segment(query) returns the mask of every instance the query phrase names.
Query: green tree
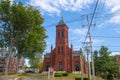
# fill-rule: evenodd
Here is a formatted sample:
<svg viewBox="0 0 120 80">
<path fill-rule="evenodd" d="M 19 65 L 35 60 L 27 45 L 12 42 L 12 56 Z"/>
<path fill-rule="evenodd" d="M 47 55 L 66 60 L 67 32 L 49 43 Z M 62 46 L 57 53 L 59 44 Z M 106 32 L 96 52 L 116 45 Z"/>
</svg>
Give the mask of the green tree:
<svg viewBox="0 0 120 80">
<path fill-rule="evenodd" d="M 25 65 L 24 68 L 25 70 L 29 68 L 29 66 Z"/>
<path fill-rule="evenodd" d="M 1 0 L 0 3 L 0 20 L 1 26 L 3 33 L 3 35 L 8 46 L 7 46 L 9 50 L 8 53 L 6 63 L 5 73 L 7 76 L 8 72 L 8 68 L 10 56 L 11 56 L 13 47 L 15 47 L 16 46 L 18 50 L 18 58 L 22 56 L 28 57 L 30 56 L 31 58 L 31 54 L 33 57 L 34 55 L 33 53 L 37 52 L 41 52 L 42 53 L 45 48 L 45 40 L 44 40 L 46 37 L 45 30 L 41 25 L 43 22 L 44 21 L 40 14 L 40 12 L 36 9 L 30 6 L 25 6 L 20 2 L 16 4 L 14 1 L 12 5 L 9 0 Z"/>
<path fill-rule="evenodd" d="M 35 57 L 30 59 L 29 62 L 30 66 L 33 68 L 37 68 L 38 69 L 42 68 L 42 62 L 43 62 L 41 57 L 39 56 L 35 56 Z"/>
<path fill-rule="evenodd" d="M 43 22 L 43 18 L 41 18 L 40 12 L 32 7 L 30 7 L 27 9 L 27 13 L 28 12 L 30 17 L 29 19 L 31 22 L 31 27 L 33 24 L 33 27 L 29 30 L 30 31 L 26 34 L 19 40 L 17 46 L 16 44 L 18 51 L 18 60 L 22 57 L 26 58 L 31 59 L 33 58 L 33 60 L 35 56 L 40 54 L 43 53 L 44 50 L 46 45 L 45 38 L 47 38 L 47 35 L 46 37 L 44 26 L 43 28 L 40 24 L 44 23 Z M 19 60 L 18 62 L 17 66 L 19 64 Z"/>
<path fill-rule="evenodd" d="M 107 47 L 103 46 L 102 45 L 100 49 L 98 53 L 98 51 L 94 51 L 94 61 L 95 67 L 96 75 L 103 76 L 101 77 L 107 78 L 107 75 L 114 75 L 115 77 L 115 74 L 119 73 L 117 72 L 118 68 L 118 67 L 115 61 L 115 57 L 111 56 L 110 57 L 111 52 L 109 52 Z"/>
</svg>

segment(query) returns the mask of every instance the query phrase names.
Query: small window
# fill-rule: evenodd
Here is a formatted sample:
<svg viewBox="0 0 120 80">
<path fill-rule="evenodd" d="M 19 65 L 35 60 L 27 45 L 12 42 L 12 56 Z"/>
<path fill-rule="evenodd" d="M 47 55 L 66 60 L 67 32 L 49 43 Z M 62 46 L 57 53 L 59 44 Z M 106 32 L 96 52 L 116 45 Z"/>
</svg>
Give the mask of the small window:
<svg viewBox="0 0 120 80">
<path fill-rule="evenodd" d="M 63 65 L 62 62 L 59 62 L 59 71 L 63 71 L 63 67 L 62 69 Z"/>
<path fill-rule="evenodd" d="M 64 30 L 62 30 L 62 38 L 64 38 Z"/>
<path fill-rule="evenodd" d="M 58 29 L 58 38 L 60 38 L 60 31 Z"/>
<path fill-rule="evenodd" d="M 63 45 L 61 48 L 61 52 L 63 55 Z"/>
<path fill-rule="evenodd" d="M 48 71 L 50 66 L 48 62 L 46 64 L 46 71 Z"/>
<path fill-rule="evenodd" d="M 79 71 L 80 69 L 80 65 L 78 61 L 76 61 L 75 64 L 75 71 Z"/>
<path fill-rule="evenodd" d="M 58 54 L 60 54 L 60 47 L 58 47 Z"/>
<path fill-rule="evenodd" d="M 68 68 L 69 70 L 70 66 L 68 63 Z"/>
</svg>

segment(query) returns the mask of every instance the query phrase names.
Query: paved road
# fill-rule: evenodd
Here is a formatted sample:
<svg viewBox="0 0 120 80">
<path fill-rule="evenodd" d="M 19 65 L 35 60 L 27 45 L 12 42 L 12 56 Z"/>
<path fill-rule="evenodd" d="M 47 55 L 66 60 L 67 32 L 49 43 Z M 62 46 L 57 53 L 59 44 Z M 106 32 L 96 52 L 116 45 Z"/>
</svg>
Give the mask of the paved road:
<svg viewBox="0 0 120 80">
<path fill-rule="evenodd" d="M 0 80 L 44 80 L 40 78 L 42 77 L 25 77 L 23 78 L 19 78 L 13 79 L 15 78 L 8 78 L 10 79 L 6 78 L 0 78 Z"/>
<path fill-rule="evenodd" d="M 16 80 L 18 79 L 11 78 L 7 79 L 9 78 L 0 78 L 0 80 Z"/>
</svg>

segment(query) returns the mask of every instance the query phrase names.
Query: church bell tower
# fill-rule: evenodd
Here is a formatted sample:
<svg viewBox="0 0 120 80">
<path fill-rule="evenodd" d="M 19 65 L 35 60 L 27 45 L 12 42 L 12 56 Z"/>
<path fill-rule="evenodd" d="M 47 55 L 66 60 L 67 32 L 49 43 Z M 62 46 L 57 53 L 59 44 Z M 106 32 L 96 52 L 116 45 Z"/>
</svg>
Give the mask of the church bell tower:
<svg viewBox="0 0 120 80">
<path fill-rule="evenodd" d="M 68 28 L 63 19 L 63 17 L 62 17 L 58 24 L 56 26 L 56 46 L 58 54 L 61 53 L 66 53 L 66 47 L 68 47 Z"/>
</svg>

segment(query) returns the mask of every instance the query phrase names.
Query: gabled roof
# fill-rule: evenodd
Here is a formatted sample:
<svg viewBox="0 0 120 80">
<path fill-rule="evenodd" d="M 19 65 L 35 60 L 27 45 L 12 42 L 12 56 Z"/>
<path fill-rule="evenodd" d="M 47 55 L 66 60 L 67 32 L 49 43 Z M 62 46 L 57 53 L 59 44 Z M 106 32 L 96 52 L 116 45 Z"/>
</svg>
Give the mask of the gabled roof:
<svg viewBox="0 0 120 80">
<path fill-rule="evenodd" d="M 80 51 L 73 51 L 73 56 L 80 56 Z"/>
<path fill-rule="evenodd" d="M 50 58 L 50 53 L 46 53 L 44 56 L 44 58 Z"/>
</svg>

